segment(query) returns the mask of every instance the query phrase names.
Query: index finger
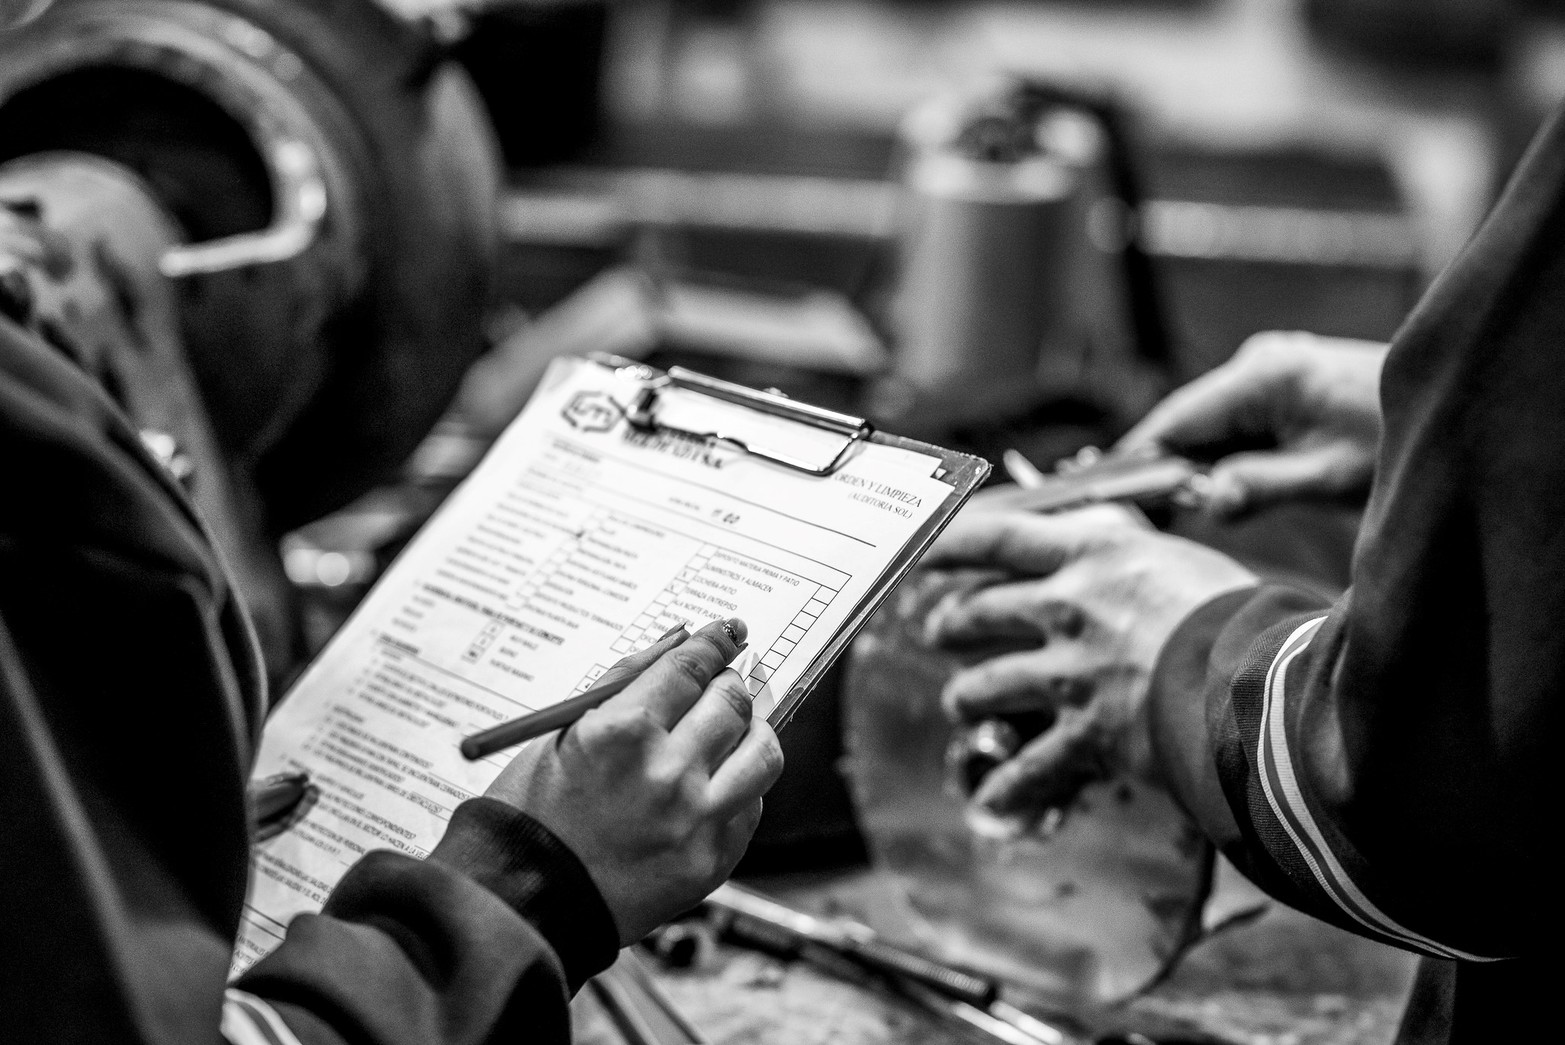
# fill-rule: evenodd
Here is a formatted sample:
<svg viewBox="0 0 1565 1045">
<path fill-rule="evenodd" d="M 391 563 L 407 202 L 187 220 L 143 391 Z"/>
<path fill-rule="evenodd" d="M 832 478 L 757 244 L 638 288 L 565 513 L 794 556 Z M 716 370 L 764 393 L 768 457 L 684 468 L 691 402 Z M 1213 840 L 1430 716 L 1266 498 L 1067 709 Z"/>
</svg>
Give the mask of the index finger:
<svg viewBox="0 0 1565 1045">
<path fill-rule="evenodd" d="M 1096 544 L 1105 526 L 1124 524 L 1123 512 L 1112 512 L 1102 505 L 1046 516 L 1019 511 L 959 513 L 922 560 L 923 565 L 938 567 L 1002 567 L 1025 575 L 1048 576 L 1089 551 Z"/>
<path fill-rule="evenodd" d="M 747 628 L 742 620 L 715 621 L 698 630 L 682 643 L 660 656 L 615 700 L 643 706 L 654 720 L 670 730 L 697 701 L 713 678 L 736 656 L 747 635 Z"/>
</svg>

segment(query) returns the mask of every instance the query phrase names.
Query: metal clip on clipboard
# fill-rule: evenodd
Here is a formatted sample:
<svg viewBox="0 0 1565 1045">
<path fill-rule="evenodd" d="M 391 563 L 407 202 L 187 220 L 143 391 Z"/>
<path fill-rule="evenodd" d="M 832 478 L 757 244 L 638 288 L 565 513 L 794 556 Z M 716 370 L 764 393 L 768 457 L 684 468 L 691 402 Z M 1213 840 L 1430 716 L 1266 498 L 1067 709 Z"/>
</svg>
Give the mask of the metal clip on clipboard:
<svg viewBox="0 0 1565 1045">
<path fill-rule="evenodd" d="M 777 703 L 769 718 L 774 728 L 782 728 L 840 655 L 992 469 L 984 459 L 878 430 L 865 419 L 795 401 L 775 391 L 759 391 L 675 367 L 665 373 L 647 364 L 603 353 L 594 353 L 593 361 L 641 382 L 629 405 L 620 407 L 632 426 L 647 432 L 663 432 L 712 445 L 730 446 L 762 460 L 821 479 L 834 474 L 861 444 L 871 442 L 908 450 L 937 461 L 931 474 L 951 488 L 944 501 L 898 553 L 834 635 Z"/>
<path fill-rule="evenodd" d="M 874 433 L 873 424 L 862 418 L 793 400 L 775 390 L 759 391 L 675 366 L 647 381 L 626 410 L 627 420 L 637 428 L 668 432 L 718 445 L 735 447 L 744 453 L 814 476 L 824 477 L 836 471 L 856 445 Z M 792 422 L 835 437 L 822 442 L 817 453 L 808 458 L 783 447 L 782 439 L 766 440 L 766 428 L 741 431 L 743 414 L 731 414 L 723 419 L 729 426 L 702 430 L 690 428 L 664 416 L 669 391 L 695 393 L 769 417 Z"/>
</svg>

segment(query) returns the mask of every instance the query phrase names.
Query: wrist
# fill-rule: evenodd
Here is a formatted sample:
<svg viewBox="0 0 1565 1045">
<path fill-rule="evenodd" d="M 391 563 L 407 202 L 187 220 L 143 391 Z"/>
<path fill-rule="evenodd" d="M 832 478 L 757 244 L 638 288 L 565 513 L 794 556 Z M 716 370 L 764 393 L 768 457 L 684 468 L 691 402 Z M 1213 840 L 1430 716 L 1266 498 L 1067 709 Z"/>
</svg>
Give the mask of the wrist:
<svg viewBox="0 0 1565 1045">
<path fill-rule="evenodd" d="M 1226 685 L 1226 680 L 1211 680 L 1212 651 L 1227 623 L 1254 597 L 1258 584 L 1218 594 L 1195 608 L 1176 626 L 1159 654 L 1153 675 L 1148 704 L 1153 768 L 1158 781 L 1219 846 L 1237 831 L 1209 752 L 1207 709 L 1209 685 Z"/>
<path fill-rule="evenodd" d="M 457 870 L 495 894 L 541 934 L 558 956 L 572 991 L 613 961 L 619 946 L 619 933 L 613 916 L 584 864 L 565 843 L 536 819 L 505 803 L 488 797 L 471 799 L 458 807 L 444 836 L 429 858 Z"/>
<path fill-rule="evenodd" d="M 1157 662 L 1148 703 L 1154 770 L 1178 802 L 1220 848 L 1238 839 L 1238 828 L 1218 771 L 1218 757 L 1227 748 L 1226 731 L 1231 728 L 1231 691 L 1236 681 L 1263 671 L 1271 661 L 1265 645 L 1266 637 L 1286 621 L 1321 612 L 1328 604 L 1318 595 L 1280 584 L 1258 584 L 1215 597 L 1192 611 L 1171 635 Z"/>
</svg>

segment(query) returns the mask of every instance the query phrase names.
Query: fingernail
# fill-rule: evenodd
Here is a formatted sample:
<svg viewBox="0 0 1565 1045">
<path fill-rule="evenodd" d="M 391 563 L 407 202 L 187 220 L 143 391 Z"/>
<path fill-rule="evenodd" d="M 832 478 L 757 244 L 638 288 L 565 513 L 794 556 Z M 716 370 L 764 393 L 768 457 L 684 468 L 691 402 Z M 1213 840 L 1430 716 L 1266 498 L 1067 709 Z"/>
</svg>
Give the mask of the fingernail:
<svg viewBox="0 0 1565 1045">
<path fill-rule="evenodd" d="M 1199 473 L 1190 478 L 1184 486 L 1174 491 L 1170 499 L 1176 508 L 1197 511 L 1205 511 L 1209 506 L 1213 484 L 1209 474 Z"/>
<path fill-rule="evenodd" d="M 739 648 L 743 649 L 749 632 L 746 625 L 740 618 L 731 618 L 724 621 L 722 625 L 723 629 Z"/>
<path fill-rule="evenodd" d="M 1239 482 L 1226 475 L 1213 476 L 1206 493 L 1204 508 L 1208 513 L 1221 518 L 1235 514 L 1243 507 L 1247 498 L 1245 489 Z"/>
<path fill-rule="evenodd" d="M 679 632 L 685 630 L 685 623 L 679 623 L 669 629 L 655 641 L 660 642 L 665 640 Z"/>
<path fill-rule="evenodd" d="M 265 788 L 290 784 L 307 784 L 309 780 L 309 773 L 304 771 L 276 774 L 262 779 L 255 786 L 259 788 Z"/>
</svg>

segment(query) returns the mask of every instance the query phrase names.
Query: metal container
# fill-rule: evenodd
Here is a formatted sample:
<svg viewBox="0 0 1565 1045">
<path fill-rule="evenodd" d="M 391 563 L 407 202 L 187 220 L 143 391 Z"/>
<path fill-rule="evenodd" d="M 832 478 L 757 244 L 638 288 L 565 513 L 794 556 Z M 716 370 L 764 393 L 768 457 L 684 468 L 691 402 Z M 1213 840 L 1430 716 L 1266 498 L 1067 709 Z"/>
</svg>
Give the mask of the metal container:
<svg viewBox="0 0 1565 1045">
<path fill-rule="evenodd" d="M 888 320 L 895 339 L 894 377 L 877 388 L 872 411 L 888 422 L 922 424 L 932 436 L 940 430 L 999 423 L 1050 403 L 1096 404 L 1115 416 L 1146 409 L 1137 389 L 1167 365 L 1166 335 L 1149 264 L 1140 242 L 1139 189 L 1120 107 L 1111 100 L 1056 86 L 1007 77 L 976 91 L 937 98 L 911 112 L 901 127 L 903 202 L 899 232 L 899 275 Z"/>
<path fill-rule="evenodd" d="M 938 391 L 959 398 L 977 415 L 1025 403 L 1036 394 L 1036 373 L 1046 340 L 1067 309 L 1067 279 L 1076 242 L 1074 195 L 1079 182 L 1073 169 L 1058 157 L 1041 153 L 1011 161 L 980 160 L 948 146 L 913 155 L 906 171 L 907 208 L 901 241 L 901 278 L 895 308 L 897 375 L 922 392 Z"/>
</svg>

